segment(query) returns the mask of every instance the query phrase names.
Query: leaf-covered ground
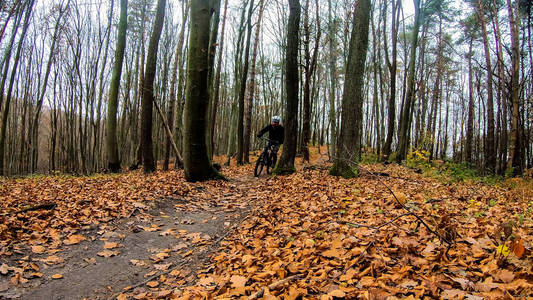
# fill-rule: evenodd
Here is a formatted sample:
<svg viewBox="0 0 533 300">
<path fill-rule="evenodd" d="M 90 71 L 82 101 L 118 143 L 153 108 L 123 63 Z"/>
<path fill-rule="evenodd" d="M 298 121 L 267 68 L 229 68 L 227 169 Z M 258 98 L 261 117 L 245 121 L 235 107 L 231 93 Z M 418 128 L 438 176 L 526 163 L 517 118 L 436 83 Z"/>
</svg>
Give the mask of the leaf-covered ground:
<svg viewBox="0 0 533 300">
<path fill-rule="evenodd" d="M 315 157 L 312 165 L 300 165 L 297 174 L 286 176 L 253 178 L 251 166 L 225 168 L 224 173 L 231 179 L 227 182 L 185 183 L 181 171 L 160 172 L 147 177 L 138 172 L 78 178 L 52 177 L 2 180 L 0 189 L 1 227 L 0 273 L 10 280 L 9 287 L 0 285 L 0 292 L 34 279 L 29 274 L 38 273 L 50 256 L 60 257 L 76 245 L 95 241 L 82 230 L 105 228 L 117 220 L 148 217 L 149 208 L 162 199 L 173 202 L 177 210 L 207 210 L 220 206 L 227 212 L 238 207 L 247 209 L 245 218 L 226 216 L 224 225 L 232 228 L 220 236 L 208 238 L 153 225 L 154 234 L 166 233 L 175 239 L 174 246 L 153 255 L 161 255 L 154 261 L 141 261 L 151 265 L 148 281 L 140 280 L 137 286 L 113 286 L 112 296 L 121 299 L 188 298 L 226 298 L 255 297 L 293 299 L 301 297 L 309 299 L 355 298 L 384 299 L 388 297 L 411 298 L 480 299 L 526 297 L 533 295 L 532 244 L 533 189 L 531 181 L 516 178 L 493 186 L 476 183 L 452 183 L 424 176 L 397 165 L 362 165 L 359 178 L 348 180 L 328 176 L 326 162 Z M 181 260 L 203 247 L 209 247 L 208 260 L 199 264 L 199 269 L 188 270 Z M 58 204 L 54 209 L 19 212 L 26 207 L 49 202 Z M 26 255 L 17 265 L 4 264 L 17 255 Z M 111 261 L 122 255 L 119 251 L 103 258 Z M 221 223 L 209 223 L 206 219 L 205 226 L 222 226 Z M 43 260 L 35 260 L 36 255 L 44 256 Z M 108 251 L 116 251 L 110 243 Z M 452 243 L 451 247 L 438 236 Z M 178 260 L 167 266 L 175 256 Z"/>
</svg>

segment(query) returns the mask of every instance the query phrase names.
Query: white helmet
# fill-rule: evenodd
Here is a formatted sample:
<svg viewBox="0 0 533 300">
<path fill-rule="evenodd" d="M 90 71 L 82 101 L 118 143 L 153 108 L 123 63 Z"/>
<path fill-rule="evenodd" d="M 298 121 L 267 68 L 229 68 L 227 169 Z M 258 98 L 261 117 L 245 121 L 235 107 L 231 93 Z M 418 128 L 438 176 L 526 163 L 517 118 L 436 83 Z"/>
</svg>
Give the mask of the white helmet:
<svg viewBox="0 0 533 300">
<path fill-rule="evenodd" d="M 273 116 L 272 119 L 272 123 L 280 123 L 281 121 L 281 117 L 277 116 Z"/>
</svg>

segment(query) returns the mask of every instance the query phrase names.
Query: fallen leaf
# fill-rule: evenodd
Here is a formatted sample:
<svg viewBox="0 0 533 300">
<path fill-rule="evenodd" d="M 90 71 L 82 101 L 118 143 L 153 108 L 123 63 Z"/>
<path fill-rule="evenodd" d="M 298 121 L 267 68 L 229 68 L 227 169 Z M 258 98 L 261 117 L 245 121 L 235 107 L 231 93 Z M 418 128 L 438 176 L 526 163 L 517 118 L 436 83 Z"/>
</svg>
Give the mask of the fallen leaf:
<svg viewBox="0 0 533 300">
<path fill-rule="evenodd" d="M 44 253 L 46 249 L 45 248 L 45 247 L 38 245 L 34 246 L 32 246 L 32 249 L 31 249 L 33 253 L 35 253 L 39 254 Z"/>
<path fill-rule="evenodd" d="M 67 245 L 72 245 L 80 243 L 82 241 L 86 240 L 86 238 L 82 235 L 76 234 L 78 235 L 72 235 L 70 236 L 65 240 L 62 242 Z"/>
<path fill-rule="evenodd" d="M 113 249 L 119 246 L 118 243 L 114 242 L 108 242 L 110 243 L 105 243 L 104 245 L 104 249 Z"/>
<path fill-rule="evenodd" d="M 335 290 L 334 290 L 328 293 L 328 295 L 333 296 L 331 297 L 336 297 L 341 298 L 345 297 L 346 293 L 338 289 L 337 289 Z"/>
<path fill-rule="evenodd" d="M 165 264 L 154 264 L 155 269 L 162 271 L 165 271 L 169 269 L 172 264 L 173 263 L 169 263 Z"/>
<path fill-rule="evenodd" d="M 522 244 L 522 240 L 517 241 L 519 242 L 513 242 L 511 245 L 511 251 L 519 258 L 521 258 L 523 255 L 525 251 L 525 247 Z"/>
<path fill-rule="evenodd" d="M 88 263 L 91 264 L 96 264 L 96 259 L 94 258 L 84 258 L 83 260 Z"/>
<path fill-rule="evenodd" d="M 171 290 L 162 290 L 157 294 L 156 299 L 167 299 L 173 294 Z"/>
<path fill-rule="evenodd" d="M 117 300 L 127 300 L 127 296 L 126 295 L 121 293 L 121 295 L 120 293 L 117 297 Z"/>
<path fill-rule="evenodd" d="M 233 275 L 232 277 L 231 275 L 230 281 L 232 282 L 232 286 L 236 288 L 240 287 L 244 287 L 248 279 L 246 277 L 239 275 Z"/>
<path fill-rule="evenodd" d="M 4 265 L 3 263 L 0 267 L 0 274 L 5 275 L 7 275 L 10 269 L 8 265 L 4 263 Z"/>
<path fill-rule="evenodd" d="M 514 277 L 514 273 L 508 270 L 504 269 L 502 270 L 500 270 L 493 274 L 492 277 L 498 281 L 505 283 L 508 283 L 513 281 Z"/>
<path fill-rule="evenodd" d="M 159 286 L 159 282 L 157 281 L 149 281 L 146 285 L 152 288 L 154 288 L 158 286 Z"/>
<path fill-rule="evenodd" d="M 97 255 L 103 257 L 108 258 L 110 257 L 119 255 L 120 253 L 119 251 L 103 250 L 105 251 L 98 252 Z"/>
<path fill-rule="evenodd" d="M 177 245 L 172 248 L 172 251 L 176 252 L 182 249 L 184 249 L 188 247 L 189 246 L 185 243 L 181 243 Z"/>
<path fill-rule="evenodd" d="M 61 274 L 55 274 L 50 277 L 53 279 L 59 279 L 63 278 L 63 275 Z"/>
<path fill-rule="evenodd" d="M 211 285 L 215 283 L 213 278 L 209 277 L 205 277 L 199 280 L 199 284 L 205 286 Z"/>
<path fill-rule="evenodd" d="M 58 264 L 64 262 L 64 259 L 55 255 L 52 255 L 44 259 L 44 262 L 47 264 Z"/>
</svg>

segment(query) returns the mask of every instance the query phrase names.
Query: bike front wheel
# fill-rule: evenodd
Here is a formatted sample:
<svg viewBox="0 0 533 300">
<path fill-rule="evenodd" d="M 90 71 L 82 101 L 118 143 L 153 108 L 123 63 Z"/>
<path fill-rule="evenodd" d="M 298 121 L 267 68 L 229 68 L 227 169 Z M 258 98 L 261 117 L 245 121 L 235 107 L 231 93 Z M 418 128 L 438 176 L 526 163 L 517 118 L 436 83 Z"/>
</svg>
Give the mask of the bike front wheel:
<svg viewBox="0 0 533 300">
<path fill-rule="evenodd" d="M 261 173 L 265 164 L 264 159 L 264 153 L 262 153 L 259 157 L 256 163 L 254 171 L 254 176 L 258 178 Z M 268 166 L 267 169 L 268 171 Z"/>
</svg>

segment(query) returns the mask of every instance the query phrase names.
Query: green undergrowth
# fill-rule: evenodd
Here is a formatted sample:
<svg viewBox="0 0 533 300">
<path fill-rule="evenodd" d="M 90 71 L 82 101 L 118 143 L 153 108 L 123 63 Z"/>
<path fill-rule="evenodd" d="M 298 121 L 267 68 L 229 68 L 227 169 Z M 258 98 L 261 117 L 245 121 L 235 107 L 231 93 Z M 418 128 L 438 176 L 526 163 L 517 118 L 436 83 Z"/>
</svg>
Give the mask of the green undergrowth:
<svg viewBox="0 0 533 300">
<path fill-rule="evenodd" d="M 502 183 L 505 178 L 501 176 L 484 174 L 478 170 L 471 168 L 467 163 L 457 163 L 449 161 L 437 160 L 429 160 L 429 153 L 424 150 L 416 150 L 410 152 L 405 162 L 405 166 L 415 169 L 421 170 L 423 174 L 432 177 L 443 180 L 450 183 L 462 182 L 475 183 L 482 183 L 490 185 L 494 185 Z"/>
</svg>

